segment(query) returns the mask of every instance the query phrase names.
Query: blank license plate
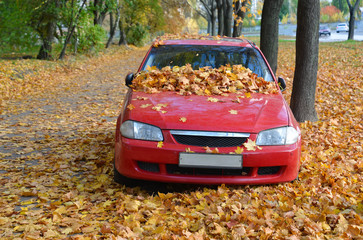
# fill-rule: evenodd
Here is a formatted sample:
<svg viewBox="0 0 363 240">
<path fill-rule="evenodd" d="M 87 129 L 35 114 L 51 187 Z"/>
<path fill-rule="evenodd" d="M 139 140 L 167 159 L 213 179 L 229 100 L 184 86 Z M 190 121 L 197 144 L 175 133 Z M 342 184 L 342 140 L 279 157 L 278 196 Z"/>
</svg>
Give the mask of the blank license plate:
<svg viewBox="0 0 363 240">
<path fill-rule="evenodd" d="M 235 169 L 242 169 L 242 155 L 221 154 L 191 153 L 180 153 L 179 156 L 179 166 L 182 167 L 208 168 L 214 168 Z"/>
</svg>

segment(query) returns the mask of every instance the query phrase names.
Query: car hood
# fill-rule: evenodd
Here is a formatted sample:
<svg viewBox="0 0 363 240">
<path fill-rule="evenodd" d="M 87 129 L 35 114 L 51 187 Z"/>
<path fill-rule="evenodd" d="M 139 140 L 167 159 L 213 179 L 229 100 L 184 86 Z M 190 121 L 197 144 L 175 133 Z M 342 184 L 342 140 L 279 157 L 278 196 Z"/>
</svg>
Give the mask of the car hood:
<svg viewBox="0 0 363 240">
<path fill-rule="evenodd" d="M 164 92 L 149 94 L 142 92 L 131 92 L 128 94 L 127 105 L 124 116 L 124 120 L 129 119 L 154 125 L 166 130 L 183 130 L 216 131 L 239 132 L 259 133 L 259 131 L 271 128 L 289 125 L 288 112 L 286 104 L 281 94 L 267 94 L 253 93 L 249 96 L 234 94 L 230 94 L 227 96 L 200 96 L 196 95 L 184 96 L 178 94 L 174 92 Z"/>
</svg>

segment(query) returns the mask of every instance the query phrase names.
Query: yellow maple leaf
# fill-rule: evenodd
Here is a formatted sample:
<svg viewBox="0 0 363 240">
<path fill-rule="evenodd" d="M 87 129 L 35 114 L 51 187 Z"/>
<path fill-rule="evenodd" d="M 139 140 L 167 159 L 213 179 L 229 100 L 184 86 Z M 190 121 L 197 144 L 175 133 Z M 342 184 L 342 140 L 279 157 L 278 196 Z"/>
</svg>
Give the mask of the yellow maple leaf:
<svg viewBox="0 0 363 240">
<path fill-rule="evenodd" d="M 255 151 L 257 147 L 257 149 L 262 149 L 262 148 L 256 145 L 255 141 L 253 141 L 249 139 L 248 140 L 248 141 L 243 144 L 246 148 L 248 151 Z"/>
<path fill-rule="evenodd" d="M 141 108 L 146 108 L 152 105 L 150 104 L 144 104 L 139 107 Z"/>
<path fill-rule="evenodd" d="M 161 111 L 161 106 L 154 106 L 152 109 L 156 111 Z"/>
<path fill-rule="evenodd" d="M 234 152 L 237 154 L 242 154 L 243 150 L 244 149 L 238 146 L 236 150 Z"/>
<path fill-rule="evenodd" d="M 214 150 L 210 149 L 208 146 L 204 147 L 205 151 L 206 149 L 206 153 L 211 153 L 218 154 L 219 153 L 219 149 L 218 148 L 212 149 Z"/>
<path fill-rule="evenodd" d="M 251 94 L 252 93 L 249 92 L 245 93 L 246 98 L 251 98 Z"/>
<path fill-rule="evenodd" d="M 218 102 L 219 100 L 217 98 L 209 97 L 207 100 L 211 102 Z"/>
<path fill-rule="evenodd" d="M 186 148 L 185 151 L 186 152 L 190 153 L 194 153 L 194 152 L 193 150 L 192 152 L 190 148 Z"/>
<path fill-rule="evenodd" d="M 236 110 L 230 110 L 229 113 L 233 115 L 235 115 L 239 112 Z"/>
<path fill-rule="evenodd" d="M 188 120 L 184 117 L 182 117 L 178 120 L 182 122 L 186 122 Z"/>
<path fill-rule="evenodd" d="M 162 148 L 163 146 L 163 142 L 161 141 L 160 140 L 157 144 L 157 148 Z"/>
<path fill-rule="evenodd" d="M 137 100 L 147 100 L 149 98 L 145 97 L 137 96 Z"/>
<path fill-rule="evenodd" d="M 130 111 L 134 109 L 136 107 L 134 105 L 130 104 L 126 107 L 130 110 Z"/>
<path fill-rule="evenodd" d="M 218 154 L 219 153 L 219 149 L 217 148 L 216 148 L 212 150 L 212 153 Z"/>
<path fill-rule="evenodd" d="M 206 153 L 212 153 L 212 150 L 207 146 L 203 148 L 206 150 Z"/>
</svg>

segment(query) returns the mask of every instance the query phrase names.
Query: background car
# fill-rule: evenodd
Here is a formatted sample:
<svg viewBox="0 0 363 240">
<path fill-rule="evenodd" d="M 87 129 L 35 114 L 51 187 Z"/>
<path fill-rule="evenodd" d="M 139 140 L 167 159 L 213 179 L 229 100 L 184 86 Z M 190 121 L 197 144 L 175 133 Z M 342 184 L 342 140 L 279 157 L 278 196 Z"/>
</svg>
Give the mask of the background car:
<svg viewBox="0 0 363 240">
<path fill-rule="evenodd" d="M 349 32 L 349 28 L 347 24 L 345 23 L 339 23 L 336 28 L 336 31 L 337 33 L 342 32 Z"/>
<path fill-rule="evenodd" d="M 323 35 L 325 36 L 326 35 L 330 36 L 331 35 L 331 31 L 329 27 L 327 26 L 320 26 L 319 31 L 319 36 L 323 36 Z"/>
<path fill-rule="evenodd" d="M 200 38 L 162 39 L 155 42 L 146 55 L 136 75 L 130 74 L 126 77 L 126 85 L 130 87 L 124 102 L 123 110 L 117 120 L 115 144 L 114 181 L 124 183 L 131 179 L 165 182 L 208 184 L 265 184 L 291 181 L 297 178 L 300 166 L 301 136 L 299 126 L 281 92 L 279 85 L 284 89 L 286 85 L 282 78 L 276 79 L 264 57 L 258 47 L 249 41 L 237 38 L 202 37 Z M 249 89 L 235 86 L 241 85 L 241 80 Z M 268 92 L 262 91 L 262 86 L 269 86 Z M 214 87 L 201 91 L 207 84 Z"/>
</svg>

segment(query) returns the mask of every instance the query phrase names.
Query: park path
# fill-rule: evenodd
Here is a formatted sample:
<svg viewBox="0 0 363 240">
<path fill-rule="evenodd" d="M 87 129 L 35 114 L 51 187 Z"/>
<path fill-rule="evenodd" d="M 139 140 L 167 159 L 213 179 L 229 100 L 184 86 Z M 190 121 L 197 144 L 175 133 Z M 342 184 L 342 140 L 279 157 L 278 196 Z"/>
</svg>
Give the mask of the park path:
<svg viewBox="0 0 363 240">
<path fill-rule="evenodd" d="M 47 149 L 37 149 L 37 143 L 45 138 L 49 139 L 54 135 L 72 136 L 76 133 L 78 129 L 91 126 L 90 122 L 98 121 L 114 124 L 117 116 L 121 108 L 121 103 L 126 90 L 124 83 L 124 78 L 128 72 L 135 72 L 145 53 L 145 49 L 128 50 L 121 58 L 114 59 L 111 61 L 99 61 L 95 62 L 90 66 L 81 66 L 82 69 L 76 73 L 71 73 L 70 76 L 65 77 L 66 81 L 62 82 L 53 89 L 45 89 L 40 95 L 27 97 L 19 100 L 10 101 L 5 104 L 6 106 L 1 116 L 0 133 L 0 157 L 10 160 L 19 159 L 24 159 L 33 154 L 46 153 Z"/>
<path fill-rule="evenodd" d="M 0 238 L 5 238 L 23 234 L 29 234 L 35 238 L 39 237 L 38 232 L 47 233 L 41 222 L 52 217 L 47 215 L 53 209 L 52 202 L 58 201 L 67 193 L 72 194 L 76 191 L 84 196 L 93 193 L 107 184 L 116 187 L 112 181 L 112 164 L 114 135 L 116 120 L 121 108 L 123 99 L 127 89 L 124 84 L 124 79 L 127 73 L 136 71 L 147 49 L 130 49 L 123 53 L 101 56 L 74 70 L 66 71 L 58 76 L 65 79 L 53 87 L 46 87 L 39 95 L 25 96 L 20 99 L 3 102 L 3 109 L 0 116 L 0 223 L 3 227 L 0 231 Z M 53 229 L 57 234 L 62 234 L 57 225 Z M 33 230 L 28 226 L 35 226 Z"/>
</svg>

